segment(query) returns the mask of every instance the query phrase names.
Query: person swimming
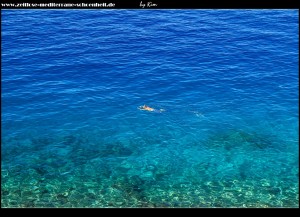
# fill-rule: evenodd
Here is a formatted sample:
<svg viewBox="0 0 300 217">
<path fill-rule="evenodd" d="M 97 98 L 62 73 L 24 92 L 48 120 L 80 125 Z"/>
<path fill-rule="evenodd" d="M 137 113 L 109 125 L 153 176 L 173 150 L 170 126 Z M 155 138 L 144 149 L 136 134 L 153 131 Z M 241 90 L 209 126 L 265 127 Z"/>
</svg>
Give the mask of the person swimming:
<svg viewBox="0 0 300 217">
<path fill-rule="evenodd" d="M 161 112 L 166 111 L 164 109 L 160 109 L 158 110 L 150 107 L 146 105 L 142 105 L 144 106 L 139 106 L 138 108 L 139 110 L 143 110 L 153 112 Z"/>
<path fill-rule="evenodd" d="M 139 109 L 142 110 L 150 111 L 154 111 L 155 109 L 150 107 L 146 105 L 142 105 L 144 106 L 140 106 Z"/>
</svg>

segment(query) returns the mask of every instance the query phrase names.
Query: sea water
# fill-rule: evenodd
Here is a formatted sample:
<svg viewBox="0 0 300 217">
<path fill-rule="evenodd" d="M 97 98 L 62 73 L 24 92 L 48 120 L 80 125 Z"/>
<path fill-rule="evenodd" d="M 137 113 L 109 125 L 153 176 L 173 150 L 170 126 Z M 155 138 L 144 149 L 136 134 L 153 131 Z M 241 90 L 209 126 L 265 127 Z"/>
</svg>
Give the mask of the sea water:
<svg viewBox="0 0 300 217">
<path fill-rule="evenodd" d="M 298 66 L 299 54 L 299 19 L 298 10 L 2 10 L 2 69 L 1 202 L 1 207 L 299 207 L 299 82 Z M 138 107 L 145 104 L 162 112 L 139 111 Z"/>
</svg>

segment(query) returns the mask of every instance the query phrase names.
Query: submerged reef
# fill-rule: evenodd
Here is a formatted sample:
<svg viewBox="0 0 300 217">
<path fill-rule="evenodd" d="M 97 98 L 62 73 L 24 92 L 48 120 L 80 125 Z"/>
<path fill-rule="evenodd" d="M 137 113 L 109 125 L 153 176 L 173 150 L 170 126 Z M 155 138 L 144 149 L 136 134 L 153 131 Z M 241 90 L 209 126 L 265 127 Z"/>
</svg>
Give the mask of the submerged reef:
<svg viewBox="0 0 300 217">
<path fill-rule="evenodd" d="M 94 138 L 89 135 L 79 134 L 61 135 L 53 137 L 15 138 L 3 139 L 1 183 L 1 207 L 8 207 L 295 207 L 299 207 L 298 186 L 298 174 L 297 156 L 279 152 L 273 138 L 254 133 L 230 130 L 226 132 L 216 133 L 203 142 L 196 145 L 196 141 L 191 141 L 195 145 L 188 144 L 190 140 L 184 137 L 182 141 L 170 138 L 163 140 L 143 135 L 139 137 L 120 138 L 116 137 Z M 272 161 L 273 156 L 277 158 Z"/>
<path fill-rule="evenodd" d="M 269 138 L 270 136 L 257 133 L 247 132 L 239 130 L 227 130 L 229 131 L 224 131 L 215 134 L 210 137 L 205 144 L 206 144 L 207 147 L 212 148 L 224 148 L 224 149 L 229 151 L 233 149 L 241 148 L 252 149 L 261 149 L 272 148 L 274 142 L 274 138 Z"/>
</svg>

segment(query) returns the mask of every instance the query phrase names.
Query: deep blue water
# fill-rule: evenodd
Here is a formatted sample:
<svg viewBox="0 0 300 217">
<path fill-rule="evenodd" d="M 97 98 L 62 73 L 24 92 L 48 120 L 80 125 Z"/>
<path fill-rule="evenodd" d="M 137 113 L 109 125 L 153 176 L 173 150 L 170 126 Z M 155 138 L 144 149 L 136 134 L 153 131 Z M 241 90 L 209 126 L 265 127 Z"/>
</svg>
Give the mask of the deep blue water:
<svg viewBox="0 0 300 217">
<path fill-rule="evenodd" d="M 299 202 L 299 103 L 298 99 L 299 81 L 299 37 L 298 10 L 2 10 L 2 126 L 1 207 L 299 207 Z M 140 111 L 137 107 L 145 104 L 163 112 Z"/>
</svg>

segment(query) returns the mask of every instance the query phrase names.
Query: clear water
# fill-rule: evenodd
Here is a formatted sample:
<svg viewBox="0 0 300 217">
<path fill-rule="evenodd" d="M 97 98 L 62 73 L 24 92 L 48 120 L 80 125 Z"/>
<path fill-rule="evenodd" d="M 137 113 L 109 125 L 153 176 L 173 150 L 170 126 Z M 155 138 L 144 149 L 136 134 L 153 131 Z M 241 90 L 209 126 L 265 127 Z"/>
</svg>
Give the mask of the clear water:
<svg viewBox="0 0 300 217">
<path fill-rule="evenodd" d="M 299 207 L 299 157 L 298 44 L 299 16 L 297 10 L 2 10 L 2 98 L 1 207 Z M 166 109 L 163 113 L 142 111 L 136 108 L 144 103 L 156 109 Z"/>
</svg>

